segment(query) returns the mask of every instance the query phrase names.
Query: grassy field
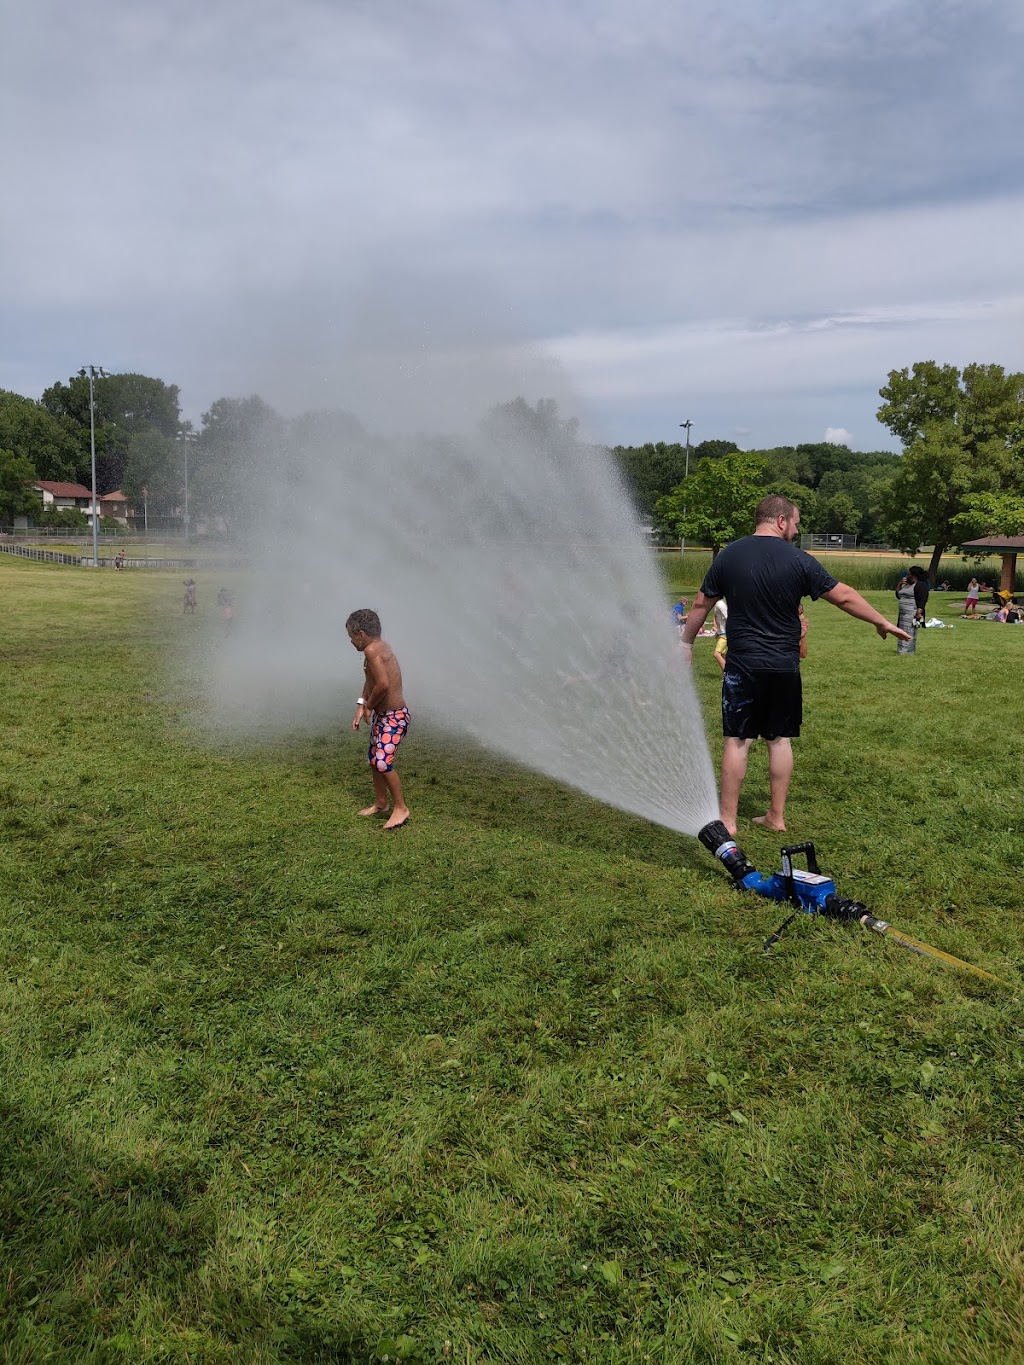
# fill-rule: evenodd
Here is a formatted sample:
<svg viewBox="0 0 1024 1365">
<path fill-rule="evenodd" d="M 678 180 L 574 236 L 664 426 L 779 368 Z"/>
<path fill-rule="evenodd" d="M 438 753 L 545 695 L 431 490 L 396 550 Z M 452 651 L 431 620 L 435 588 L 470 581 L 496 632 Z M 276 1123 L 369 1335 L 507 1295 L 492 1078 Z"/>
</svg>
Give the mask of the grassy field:
<svg viewBox="0 0 1024 1365">
<path fill-rule="evenodd" d="M 7 1362 L 759 1362 L 796 1365 L 842 1362 L 1024 1361 L 1023 1028 L 1019 994 L 910 955 L 858 928 L 802 917 L 770 956 L 760 948 L 785 911 L 737 894 L 698 843 L 628 817 L 418 727 L 402 754 L 413 823 L 397 837 L 353 816 L 369 790 L 360 740 L 343 730 L 261 748 L 210 749 L 191 728 L 196 638 L 214 618 L 215 579 L 199 577 L 201 614 L 183 619 L 177 578 L 66 569 L 0 557 L 4 766 L 0 787 L 2 1087 L 0 1101 L 0 1360 Z M 1024 629 L 956 620 L 957 599 L 931 601 L 957 628 L 926 632 L 910 659 L 825 604 L 814 604 L 789 837 L 813 840 L 841 890 L 915 935 L 1020 984 Z M 755 752 L 741 810 L 744 848 L 765 871 L 778 865 L 778 841 L 748 822 L 765 804 L 765 758 Z M 704 640 L 693 664 L 715 747 L 718 675 Z"/>
<path fill-rule="evenodd" d="M 212 566 L 225 562 L 237 563 L 253 550 L 259 553 L 258 542 L 236 545 L 226 542 L 195 537 L 186 543 L 181 537 L 138 536 L 123 533 L 115 535 L 100 535 L 98 546 L 99 559 L 111 560 L 120 549 L 130 559 L 153 560 L 188 560 L 198 562 L 210 562 Z M 14 533 L 3 542 L 13 546 L 31 546 L 38 549 L 64 552 L 91 558 L 93 546 L 90 534 L 63 535 L 55 532 L 46 535 Z"/>
<path fill-rule="evenodd" d="M 100 542 L 99 559 L 111 560 L 118 549 L 123 549 L 130 561 L 185 560 L 216 572 L 260 559 L 260 543 L 257 537 L 235 543 L 200 538 L 189 541 L 156 535 L 134 537 L 125 535 Z M 901 572 L 912 562 L 927 570 L 931 551 L 925 550 L 913 558 L 897 552 L 869 553 L 815 552 L 832 574 L 861 591 L 883 591 L 893 589 Z M 658 550 L 657 558 L 668 585 L 677 591 L 695 592 L 712 561 L 710 550 L 689 548 L 682 557 L 677 550 Z M 970 578 L 977 576 L 981 581 L 999 586 L 1002 560 L 996 557 L 965 561 L 961 555 L 949 554 L 941 562 L 938 581 L 949 580 L 953 593 L 959 593 L 962 602 Z M 88 557 L 92 554 L 91 537 L 51 537 L 35 539 L 15 536 L 10 543 L 17 545 L 31 544 L 40 549 L 66 552 Z M 1024 593 L 1024 561 L 1016 577 L 1017 589 Z"/>
</svg>

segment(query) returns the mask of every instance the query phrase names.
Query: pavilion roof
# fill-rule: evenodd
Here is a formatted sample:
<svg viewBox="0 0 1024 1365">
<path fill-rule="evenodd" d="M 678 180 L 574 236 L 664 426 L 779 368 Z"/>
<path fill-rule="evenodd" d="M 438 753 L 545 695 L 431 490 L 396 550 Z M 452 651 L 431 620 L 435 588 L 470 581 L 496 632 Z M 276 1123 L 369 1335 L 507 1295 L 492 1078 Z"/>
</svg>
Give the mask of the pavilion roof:
<svg viewBox="0 0 1024 1365">
<path fill-rule="evenodd" d="M 989 551 L 999 553 L 1009 553 L 1024 552 L 1024 534 L 1013 536 L 1001 536 L 997 535 L 982 537 L 974 540 L 962 542 L 959 549 L 966 551 Z"/>
</svg>

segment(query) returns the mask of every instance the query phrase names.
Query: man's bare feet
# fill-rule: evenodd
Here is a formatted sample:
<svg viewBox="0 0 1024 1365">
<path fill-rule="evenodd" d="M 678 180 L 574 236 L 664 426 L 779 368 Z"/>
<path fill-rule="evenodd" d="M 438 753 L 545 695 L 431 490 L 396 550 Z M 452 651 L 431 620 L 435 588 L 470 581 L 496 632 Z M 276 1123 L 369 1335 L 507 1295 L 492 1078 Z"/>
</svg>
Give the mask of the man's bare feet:
<svg viewBox="0 0 1024 1365">
<path fill-rule="evenodd" d="M 752 822 L 778 832 L 787 832 L 787 827 L 783 821 L 777 821 L 769 815 L 767 815 L 752 818 Z"/>
<path fill-rule="evenodd" d="M 385 815 L 388 811 L 388 806 L 380 806 L 374 805 L 363 809 L 358 812 L 359 815 L 365 817 Z"/>
<path fill-rule="evenodd" d="M 385 831 L 391 831 L 402 827 L 408 822 L 410 815 L 408 808 L 401 807 L 393 811 L 391 817 L 384 826 Z"/>
</svg>

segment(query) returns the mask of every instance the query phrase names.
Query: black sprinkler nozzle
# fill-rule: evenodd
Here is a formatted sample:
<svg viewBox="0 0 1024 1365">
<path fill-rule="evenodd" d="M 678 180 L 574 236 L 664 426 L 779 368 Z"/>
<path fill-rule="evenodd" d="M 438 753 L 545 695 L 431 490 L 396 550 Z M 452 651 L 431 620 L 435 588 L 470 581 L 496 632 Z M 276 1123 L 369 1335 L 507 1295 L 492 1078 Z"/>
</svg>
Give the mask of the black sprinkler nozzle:
<svg viewBox="0 0 1024 1365">
<path fill-rule="evenodd" d="M 700 829 L 697 836 L 700 842 L 711 852 L 717 856 L 717 849 L 724 844 L 732 841 L 727 829 L 719 819 L 708 823 Z"/>
<path fill-rule="evenodd" d="M 740 885 L 745 877 L 757 870 L 739 847 L 720 820 L 710 822 L 698 832 L 698 839 L 714 856 L 720 860 L 736 884 Z"/>
</svg>

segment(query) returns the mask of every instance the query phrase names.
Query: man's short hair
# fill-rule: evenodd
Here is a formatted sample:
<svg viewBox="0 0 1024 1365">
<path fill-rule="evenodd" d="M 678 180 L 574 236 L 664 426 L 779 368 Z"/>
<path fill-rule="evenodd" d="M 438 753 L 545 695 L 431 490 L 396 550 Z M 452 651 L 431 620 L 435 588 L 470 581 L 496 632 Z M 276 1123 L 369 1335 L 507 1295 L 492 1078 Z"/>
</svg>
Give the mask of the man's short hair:
<svg viewBox="0 0 1024 1365">
<path fill-rule="evenodd" d="M 782 495 L 772 494 L 761 499 L 755 510 L 755 525 L 774 522 L 780 515 L 788 520 L 795 515 L 798 509 L 792 501 Z"/>
<path fill-rule="evenodd" d="M 350 614 L 345 623 L 347 632 L 361 632 L 372 638 L 379 638 L 382 633 L 380 618 L 376 612 L 370 609 L 358 609 Z"/>
</svg>

